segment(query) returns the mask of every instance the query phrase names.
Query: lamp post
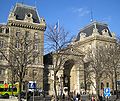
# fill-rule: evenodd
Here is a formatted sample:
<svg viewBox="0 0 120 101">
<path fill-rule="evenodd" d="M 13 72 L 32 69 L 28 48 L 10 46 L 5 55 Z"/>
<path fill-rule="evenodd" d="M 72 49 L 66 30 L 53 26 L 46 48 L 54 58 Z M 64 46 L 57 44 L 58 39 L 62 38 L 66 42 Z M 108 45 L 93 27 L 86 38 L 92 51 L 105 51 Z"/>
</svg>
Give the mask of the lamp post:
<svg viewBox="0 0 120 101">
<path fill-rule="evenodd" d="M 60 79 L 60 95 L 61 97 L 63 93 L 62 90 L 63 90 L 62 86 L 63 78 L 61 74 Z"/>
<path fill-rule="evenodd" d="M 25 81 L 25 85 L 26 95 L 26 100 L 28 97 L 27 95 L 28 91 L 28 81 Z"/>
<path fill-rule="evenodd" d="M 33 70 L 33 84 L 34 82 L 34 68 Z M 33 101 L 35 101 L 34 98 L 34 87 L 33 90 Z"/>
<path fill-rule="evenodd" d="M 87 87 L 86 80 L 86 68 L 88 64 L 86 63 L 84 63 L 84 81 L 85 93 L 86 94 Z"/>
</svg>

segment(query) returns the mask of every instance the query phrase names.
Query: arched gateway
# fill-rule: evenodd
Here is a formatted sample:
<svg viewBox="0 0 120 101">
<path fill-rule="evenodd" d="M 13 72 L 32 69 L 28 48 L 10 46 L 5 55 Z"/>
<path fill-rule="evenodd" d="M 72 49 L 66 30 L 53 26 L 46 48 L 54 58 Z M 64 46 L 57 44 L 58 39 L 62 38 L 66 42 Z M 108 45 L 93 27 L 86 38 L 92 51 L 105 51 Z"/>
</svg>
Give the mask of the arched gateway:
<svg viewBox="0 0 120 101">
<path fill-rule="evenodd" d="M 57 76 L 56 86 L 57 92 L 58 94 L 65 93 L 64 87 L 65 88 L 67 88 L 67 93 L 72 92 L 76 92 L 76 93 L 81 91 L 81 83 L 85 82 L 84 81 L 84 65 L 83 60 L 84 56 L 82 52 L 80 50 L 77 54 L 77 52 L 73 50 L 72 51 L 70 54 L 71 49 L 69 52 L 66 53 L 70 53 L 61 58 L 64 58 L 64 60 L 59 70 L 58 71 L 56 76 Z M 45 68 L 44 75 L 48 75 L 48 77 L 49 78 L 45 79 L 44 86 L 44 90 L 49 92 L 49 94 L 54 94 L 54 86 L 53 88 L 54 80 L 54 74 L 53 65 L 54 55 L 48 54 L 47 54 L 44 59 L 48 59 L 46 61 L 46 63 L 49 63 L 45 65 Z M 50 61 L 47 61 L 48 60 Z"/>
<path fill-rule="evenodd" d="M 63 66 L 63 86 L 64 88 L 62 89 L 67 88 L 67 90 L 65 91 L 69 92 L 76 92 L 77 93 L 78 91 L 78 94 L 81 90 L 81 83 L 85 82 L 84 81 L 84 71 L 83 62 L 82 58 L 77 59 L 79 58 L 76 59 L 78 60 L 74 59 L 70 59 L 66 60 Z M 63 91 L 64 94 L 66 92 L 64 91 Z"/>
</svg>

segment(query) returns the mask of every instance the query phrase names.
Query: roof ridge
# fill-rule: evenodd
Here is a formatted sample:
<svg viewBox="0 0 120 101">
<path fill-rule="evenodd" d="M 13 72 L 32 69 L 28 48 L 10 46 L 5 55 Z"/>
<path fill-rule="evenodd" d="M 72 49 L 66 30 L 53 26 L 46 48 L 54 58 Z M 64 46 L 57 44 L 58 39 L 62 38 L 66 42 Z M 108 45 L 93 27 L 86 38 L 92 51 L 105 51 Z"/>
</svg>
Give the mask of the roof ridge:
<svg viewBox="0 0 120 101">
<path fill-rule="evenodd" d="M 20 3 L 16 3 L 16 7 L 22 7 L 34 10 L 36 10 L 36 7 L 27 5 L 25 4 Z"/>
<path fill-rule="evenodd" d="M 109 26 L 105 23 L 100 22 L 96 21 L 93 21 L 93 22 L 87 25 L 81 29 L 80 28 L 80 32 L 87 28 L 88 28 L 96 23 L 97 24 L 105 26 Z"/>
</svg>

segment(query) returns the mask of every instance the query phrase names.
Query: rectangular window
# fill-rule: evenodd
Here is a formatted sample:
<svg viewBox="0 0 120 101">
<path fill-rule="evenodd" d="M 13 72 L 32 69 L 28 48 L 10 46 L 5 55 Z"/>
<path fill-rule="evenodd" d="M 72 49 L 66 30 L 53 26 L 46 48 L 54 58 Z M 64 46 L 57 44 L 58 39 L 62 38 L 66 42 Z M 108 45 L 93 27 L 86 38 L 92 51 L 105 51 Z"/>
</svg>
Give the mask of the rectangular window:
<svg viewBox="0 0 120 101">
<path fill-rule="evenodd" d="M 0 48 L 3 48 L 4 44 L 4 41 L 2 40 L 0 40 Z"/>
<path fill-rule="evenodd" d="M 102 81 L 101 83 L 101 89 L 105 88 L 104 87 L 104 85 Z"/>
<path fill-rule="evenodd" d="M 4 75 L 4 71 L 5 72 L 3 69 L 0 69 L 0 75 Z"/>
<path fill-rule="evenodd" d="M 39 44 L 35 43 L 34 48 L 36 50 L 38 50 L 38 45 Z"/>
<path fill-rule="evenodd" d="M 106 86 L 107 87 L 109 87 L 109 83 L 107 81 Z"/>
<path fill-rule="evenodd" d="M 0 28 L 0 33 L 5 33 L 4 30 L 4 28 Z"/>
<path fill-rule="evenodd" d="M 19 48 L 19 43 L 20 42 L 16 41 L 15 46 L 17 48 Z"/>
<path fill-rule="evenodd" d="M 20 32 L 16 32 L 16 37 L 19 37 L 20 36 Z"/>
<path fill-rule="evenodd" d="M 38 64 L 38 59 L 35 57 L 33 57 L 33 62 L 34 64 Z"/>
<path fill-rule="evenodd" d="M 36 33 L 38 32 L 34 33 L 34 38 L 35 40 L 38 39 L 38 33 Z"/>
<path fill-rule="evenodd" d="M 28 37 L 29 35 L 29 31 L 26 31 L 25 33 L 25 37 Z"/>
<path fill-rule="evenodd" d="M 2 28 L 0 28 L 0 33 L 2 33 Z"/>
<path fill-rule="evenodd" d="M 9 28 L 6 28 L 6 33 L 9 33 Z"/>
<path fill-rule="evenodd" d="M 0 76 L 2 74 L 2 70 L 0 68 Z"/>
<path fill-rule="evenodd" d="M 3 56 L 4 55 L 0 54 L 0 60 L 3 60 Z"/>
</svg>

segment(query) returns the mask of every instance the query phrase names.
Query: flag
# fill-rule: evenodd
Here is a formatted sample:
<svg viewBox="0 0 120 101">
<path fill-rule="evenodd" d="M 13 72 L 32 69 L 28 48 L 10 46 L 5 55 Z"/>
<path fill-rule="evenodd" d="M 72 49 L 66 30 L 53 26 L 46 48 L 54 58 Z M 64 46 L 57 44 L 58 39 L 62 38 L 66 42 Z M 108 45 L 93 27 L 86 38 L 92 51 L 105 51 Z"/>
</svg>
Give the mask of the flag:
<svg viewBox="0 0 120 101">
<path fill-rule="evenodd" d="M 59 33 L 59 20 L 58 20 L 55 25 L 54 27 L 54 31 L 58 31 Z"/>
</svg>

